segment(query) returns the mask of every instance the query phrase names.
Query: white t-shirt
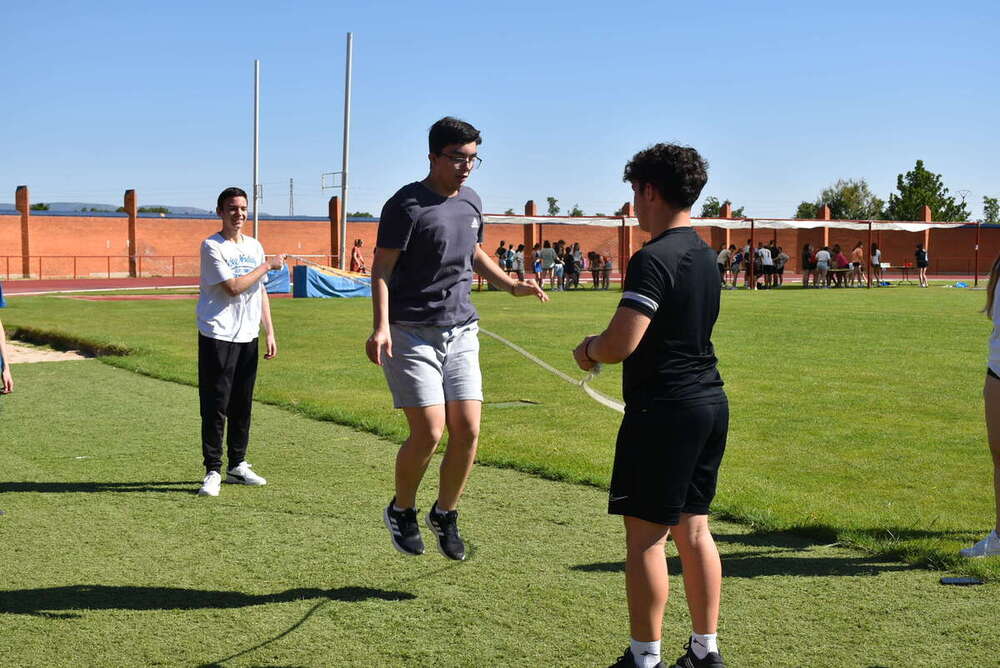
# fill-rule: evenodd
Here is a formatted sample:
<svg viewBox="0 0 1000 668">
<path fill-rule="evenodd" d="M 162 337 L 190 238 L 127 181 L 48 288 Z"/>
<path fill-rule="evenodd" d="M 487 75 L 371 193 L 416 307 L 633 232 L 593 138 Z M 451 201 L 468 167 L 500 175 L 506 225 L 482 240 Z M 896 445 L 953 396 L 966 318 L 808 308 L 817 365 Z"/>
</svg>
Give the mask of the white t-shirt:
<svg viewBox="0 0 1000 668">
<path fill-rule="evenodd" d="M 1000 300 L 1000 294 L 994 298 L 991 316 L 993 321 L 994 328 L 989 341 L 989 355 L 988 366 L 995 374 L 1000 375 Z"/>
<path fill-rule="evenodd" d="M 877 249 L 871 257 L 871 261 L 873 265 L 881 265 L 881 251 Z"/>
<path fill-rule="evenodd" d="M 821 250 L 816 253 L 816 259 L 817 263 L 825 263 L 829 264 L 831 257 L 830 253 L 825 250 Z"/>
<path fill-rule="evenodd" d="M 762 247 L 757 250 L 758 257 L 760 257 L 762 266 L 773 266 L 773 262 L 770 250 L 766 247 Z"/>
<path fill-rule="evenodd" d="M 262 313 L 262 292 L 267 279 L 267 275 L 238 296 L 232 296 L 222 287 L 221 282 L 248 274 L 265 261 L 264 249 L 256 239 L 242 234 L 238 242 L 228 241 L 217 233 L 202 242 L 200 250 L 200 294 L 196 312 L 199 331 L 206 337 L 226 341 L 242 343 L 253 341 L 259 335 Z"/>
</svg>

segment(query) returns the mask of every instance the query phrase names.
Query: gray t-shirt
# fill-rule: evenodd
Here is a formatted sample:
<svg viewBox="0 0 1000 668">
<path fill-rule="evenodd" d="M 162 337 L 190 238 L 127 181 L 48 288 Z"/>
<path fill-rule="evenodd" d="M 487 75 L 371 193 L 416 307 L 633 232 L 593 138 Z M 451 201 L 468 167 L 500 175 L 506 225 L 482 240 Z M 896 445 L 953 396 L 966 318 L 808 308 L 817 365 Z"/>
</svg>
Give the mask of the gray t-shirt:
<svg viewBox="0 0 1000 668">
<path fill-rule="evenodd" d="M 396 324 L 420 326 L 452 326 L 465 324 L 477 320 L 478 315 L 470 300 L 474 257 L 477 246 L 483 239 L 482 206 L 479 196 L 470 188 L 462 187 L 455 197 L 442 197 L 418 181 L 403 187 L 386 202 L 381 213 L 376 247 L 402 250 L 389 282 L 389 321 Z"/>
</svg>

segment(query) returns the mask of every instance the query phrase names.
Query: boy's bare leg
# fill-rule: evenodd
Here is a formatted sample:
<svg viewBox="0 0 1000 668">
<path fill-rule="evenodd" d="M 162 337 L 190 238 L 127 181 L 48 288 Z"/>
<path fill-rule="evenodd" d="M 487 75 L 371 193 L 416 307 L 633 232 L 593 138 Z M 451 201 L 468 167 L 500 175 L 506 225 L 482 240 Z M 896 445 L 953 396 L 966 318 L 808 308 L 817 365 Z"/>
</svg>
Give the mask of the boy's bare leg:
<svg viewBox="0 0 1000 668">
<path fill-rule="evenodd" d="M 428 465 L 443 434 L 446 414 L 444 404 L 430 406 L 402 408 L 409 424 L 410 432 L 409 436 L 397 453 L 395 470 L 396 506 L 400 508 L 414 508 L 416 504 L 416 493 Z"/>
<path fill-rule="evenodd" d="M 682 514 L 678 525 L 674 527 L 672 533 L 682 564 L 685 591 L 694 632 L 700 634 L 716 634 L 720 607 L 722 574 L 720 557 L 713 538 L 709 530 L 707 515 Z"/>
<path fill-rule="evenodd" d="M 628 516 L 624 516 L 626 535 L 626 590 L 629 613 L 631 638 L 641 642 L 660 641 L 663 616 L 669 593 L 669 583 L 664 551 L 664 545 L 671 527 Z"/>
<path fill-rule="evenodd" d="M 449 437 L 446 451 L 440 467 L 440 487 L 438 497 L 438 509 L 444 511 L 455 510 L 474 463 L 478 441 L 482 402 L 473 400 L 447 401 L 446 408 L 446 419 Z"/>
</svg>

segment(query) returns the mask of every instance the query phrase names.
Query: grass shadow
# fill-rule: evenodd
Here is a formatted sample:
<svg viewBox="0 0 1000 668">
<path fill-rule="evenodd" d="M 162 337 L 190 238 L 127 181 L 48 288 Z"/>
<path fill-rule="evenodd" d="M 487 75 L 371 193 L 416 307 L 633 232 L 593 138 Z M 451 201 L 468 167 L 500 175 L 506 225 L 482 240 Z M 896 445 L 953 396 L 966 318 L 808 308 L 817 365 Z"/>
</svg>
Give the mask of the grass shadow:
<svg viewBox="0 0 1000 668">
<path fill-rule="evenodd" d="M 116 492 L 179 492 L 191 494 L 196 493 L 198 482 L 193 480 L 183 481 L 114 482 L 10 482 L 0 483 L 0 493 L 23 493 L 27 492 L 44 493 L 93 493 Z"/>
<path fill-rule="evenodd" d="M 323 599 L 320 603 L 331 601 L 358 602 L 370 599 L 393 601 L 411 600 L 417 597 L 408 592 L 349 586 L 334 589 L 296 588 L 277 593 L 260 595 L 231 591 L 204 590 L 168 587 L 142 587 L 95 585 L 73 585 L 60 587 L 0 591 L 0 613 L 16 614 L 64 619 L 80 618 L 79 611 L 118 610 L 147 611 L 217 609 L 228 609 L 312 599 Z"/>
</svg>

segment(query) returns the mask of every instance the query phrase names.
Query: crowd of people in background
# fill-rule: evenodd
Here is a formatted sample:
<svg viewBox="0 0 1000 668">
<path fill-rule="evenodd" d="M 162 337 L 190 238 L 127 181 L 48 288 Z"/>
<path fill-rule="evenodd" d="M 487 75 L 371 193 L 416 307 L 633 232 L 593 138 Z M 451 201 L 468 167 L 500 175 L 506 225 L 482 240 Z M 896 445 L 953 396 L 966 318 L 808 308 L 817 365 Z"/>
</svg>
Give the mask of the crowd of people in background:
<svg viewBox="0 0 1000 668">
<path fill-rule="evenodd" d="M 580 280 L 586 271 L 590 274 L 592 289 L 609 289 L 610 275 L 613 265 L 611 258 L 591 250 L 585 257 L 578 242 L 570 244 L 561 239 L 553 243 L 546 240 L 541 243 L 536 243 L 532 249 L 530 259 L 530 269 L 539 285 L 544 285 L 544 280 L 548 279 L 549 290 L 561 291 L 583 287 Z M 527 271 L 526 260 L 526 248 L 524 244 L 508 244 L 502 239 L 494 254 L 500 267 L 509 274 L 515 274 L 522 281 Z"/>
<path fill-rule="evenodd" d="M 734 244 L 720 246 L 717 257 L 717 264 L 723 289 L 736 289 L 742 272 L 745 288 L 764 289 L 778 288 L 784 285 L 784 270 L 791 257 L 773 239 L 767 243 L 760 241 L 755 249 L 749 238 L 741 249 Z M 868 274 L 866 270 L 864 242 L 858 241 L 848 255 L 839 244 L 816 246 L 805 244 L 800 257 L 800 265 L 803 287 L 822 288 L 863 287 L 868 284 Z M 872 243 L 868 257 L 872 283 L 876 287 L 885 286 L 881 251 L 876 243 Z M 914 256 L 915 263 L 904 267 L 915 266 L 920 287 L 928 287 L 927 270 L 929 263 L 927 250 L 918 242 Z"/>
</svg>

